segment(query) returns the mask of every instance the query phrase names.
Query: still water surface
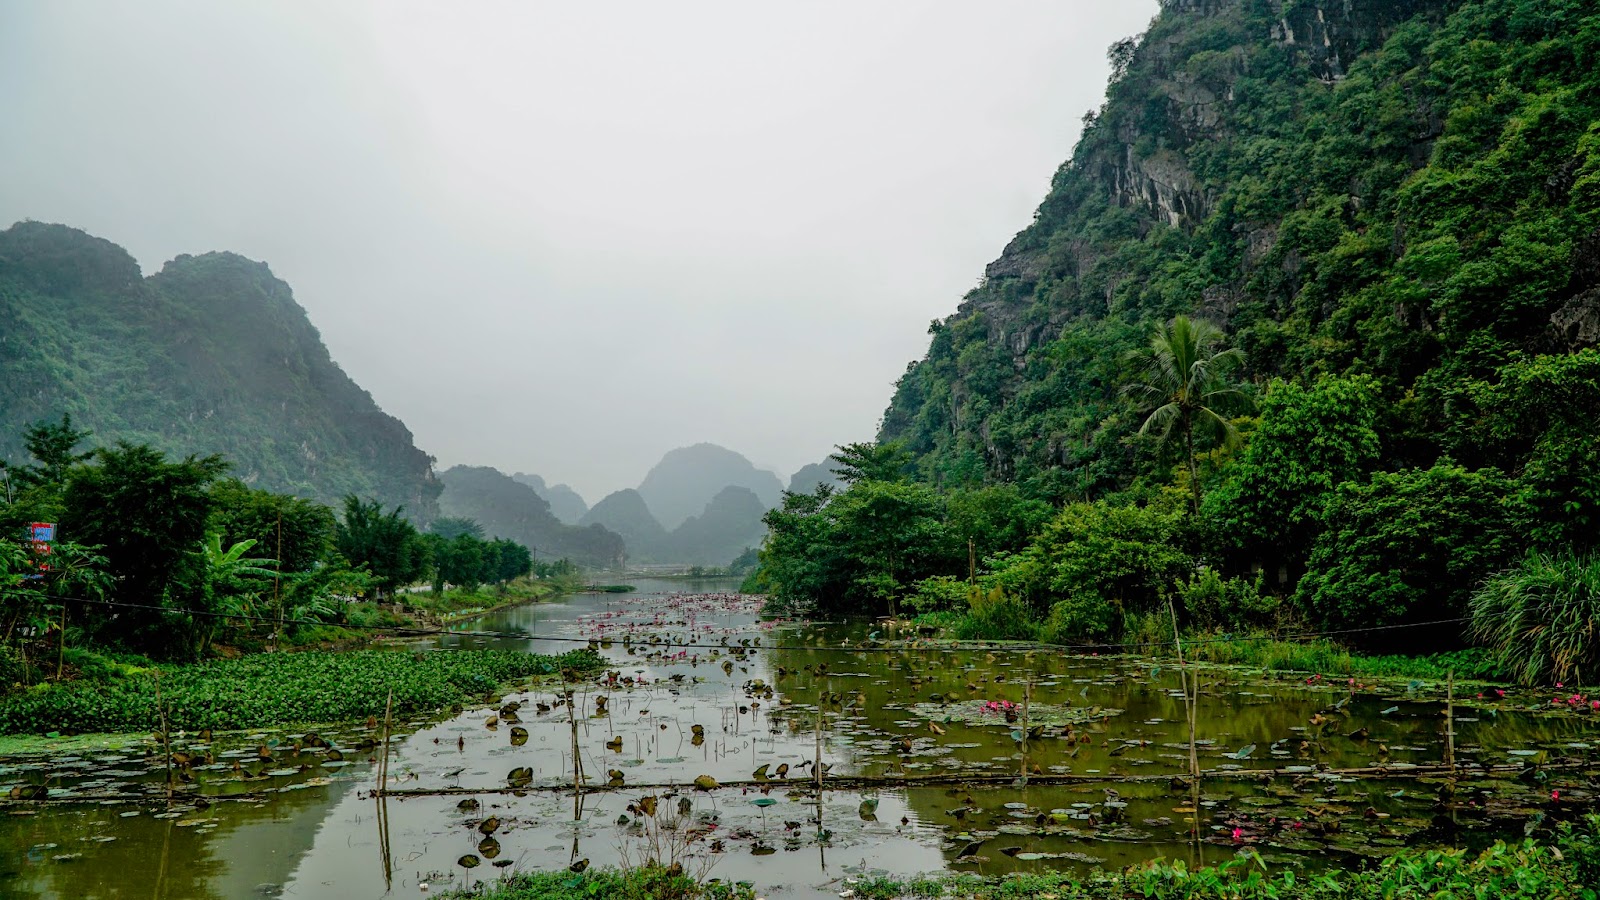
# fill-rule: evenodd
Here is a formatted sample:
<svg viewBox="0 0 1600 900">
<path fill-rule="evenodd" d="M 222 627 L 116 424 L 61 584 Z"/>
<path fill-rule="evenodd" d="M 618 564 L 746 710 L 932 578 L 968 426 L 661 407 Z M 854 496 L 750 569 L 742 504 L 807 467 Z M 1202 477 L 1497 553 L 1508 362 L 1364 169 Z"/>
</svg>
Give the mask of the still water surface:
<svg viewBox="0 0 1600 900">
<path fill-rule="evenodd" d="M 0 789 L 48 778 L 60 803 L 7 809 L 0 827 L 0 896 L 97 898 L 418 897 L 528 869 L 563 869 L 583 859 L 598 867 L 672 853 L 643 835 L 637 801 L 654 795 L 662 820 L 676 817 L 697 835 L 685 864 L 718 879 L 753 881 L 768 898 L 832 897 L 862 873 L 983 872 L 1124 866 L 1159 855 L 1212 864 L 1253 849 L 1277 867 L 1355 862 L 1408 844 L 1465 845 L 1521 832 L 1529 817 L 1559 818 L 1591 798 L 1585 777 L 1558 771 L 1518 781 L 1463 778 L 1450 794 L 1442 777 L 1409 774 L 1405 767 L 1442 761 L 1445 723 L 1435 684 L 1355 685 L 1227 670 L 1204 670 L 1198 706 L 1199 762 L 1207 770 L 1274 769 L 1278 777 L 1206 781 L 1201 800 L 1201 842 L 1190 839 L 1191 794 L 1172 778 L 1188 771 L 1188 727 L 1177 669 L 1145 659 L 910 647 L 916 635 L 874 623 L 804 624 L 760 622 L 755 600 L 731 596 L 732 583 L 641 580 L 634 594 L 585 595 L 492 613 L 424 646 L 431 653 L 472 646 L 559 653 L 598 637 L 616 676 L 577 686 L 571 711 L 553 689 L 516 692 L 442 720 L 410 722 L 390 761 L 390 791 L 481 789 L 486 792 L 374 799 L 371 754 L 353 749 L 370 734 L 363 725 L 321 731 L 345 761 L 276 734 L 219 735 L 200 778 L 205 805 L 97 798 L 135 795 L 161 780 L 160 761 L 147 741 L 55 759 L 0 761 Z M 1458 758 L 1493 763 L 1587 758 L 1598 730 L 1589 718 L 1534 710 L 1538 697 L 1478 698 L 1473 688 L 1456 705 Z M 830 791 L 819 809 L 807 786 L 818 753 L 832 776 L 988 775 L 996 782 Z M 582 765 L 591 786 L 621 778 L 623 789 L 584 796 L 538 788 L 572 784 L 573 718 Z M 521 796 L 495 792 L 519 766 L 532 769 L 532 788 Z M 1020 776 L 1085 775 L 1106 780 L 1053 786 L 1013 781 Z M 773 781 L 696 791 L 695 778 L 750 782 L 758 771 Z M 1321 770 L 1381 765 L 1391 777 L 1338 776 Z M 501 721 L 504 701 L 518 701 L 517 723 Z M 256 747 L 272 742 L 274 759 L 260 760 Z M 480 827 L 489 816 L 499 821 L 488 840 Z"/>
</svg>

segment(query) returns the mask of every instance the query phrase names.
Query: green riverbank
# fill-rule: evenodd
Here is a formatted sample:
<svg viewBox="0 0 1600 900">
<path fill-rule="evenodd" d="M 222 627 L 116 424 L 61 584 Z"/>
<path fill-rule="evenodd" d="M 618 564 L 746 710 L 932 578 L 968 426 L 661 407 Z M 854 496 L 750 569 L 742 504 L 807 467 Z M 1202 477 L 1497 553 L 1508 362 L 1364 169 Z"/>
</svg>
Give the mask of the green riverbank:
<svg viewBox="0 0 1600 900">
<path fill-rule="evenodd" d="M 1500 900 L 1594 900 L 1600 896 L 1600 816 L 1591 815 L 1576 823 L 1562 823 L 1549 839 L 1508 845 L 1500 841 L 1477 856 L 1454 850 L 1400 850 L 1371 870 L 1323 872 L 1309 875 L 1270 869 L 1255 856 L 1190 872 L 1183 864 L 1159 860 L 1118 873 L 1097 872 L 1087 876 L 1058 873 L 990 878 L 952 874 L 921 879 L 871 879 L 845 882 L 837 895 L 858 900 L 1232 900 L 1392 900 L 1396 898 L 1496 897 Z M 706 900 L 755 895 L 754 891 L 717 883 L 700 886 L 686 878 L 648 869 L 629 872 L 539 873 L 517 875 L 473 892 L 453 892 L 441 897 L 487 900 Z"/>
<path fill-rule="evenodd" d="M 109 678 L 40 685 L 0 700 L 0 734 L 149 732 L 159 727 L 158 689 L 172 730 L 244 729 L 357 720 L 382 715 L 392 691 L 394 715 L 401 716 L 447 708 L 497 691 L 521 680 L 572 671 L 585 673 L 597 670 L 602 662 L 592 651 L 580 650 L 558 656 L 543 656 L 497 650 L 474 650 L 417 652 L 399 649 L 261 654 L 189 665 L 164 665 Z"/>
<path fill-rule="evenodd" d="M 1255 668 L 1263 670 L 1350 677 L 1444 680 L 1453 673 L 1455 680 L 1507 684 L 1515 681 L 1500 654 L 1483 647 L 1415 655 L 1360 653 L 1327 638 L 1285 641 L 1270 633 L 1229 633 L 1214 631 L 1186 631 L 1180 639 L 1184 658 L 1192 662 Z M 1170 621 L 1148 623 L 1124 641 L 1105 648 L 1108 652 L 1177 659 Z M 921 615 L 911 621 L 915 626 L 957 639 L 979 641 L 991 639 L 991 635 L 972 628 L 967 616 L 946 612 Z M 1069 646 L 1019 639 L 1014 643 L 1024 646 L 1035 642 L 1041 649 L 1089 652 L 1087 646 Z"/>
<path fill-rule="evenodd" d="M 295 631 L 287 643 L 294 647 L 319 646 L 368 642 L 384 629 L 429 629 L 467 620 L 507 607 L 528 603 L 547 602 L 561 596 L 584 590 L 584 581 L 573 575 L 544 579 L 520 578 L 506 583 L 469 588 L 451 588 L 441 593 L 426 591 L 398 594 L 388 603 L 361 601 L 345 606 L 343 621 L 303 627 Z"/>
</svg>

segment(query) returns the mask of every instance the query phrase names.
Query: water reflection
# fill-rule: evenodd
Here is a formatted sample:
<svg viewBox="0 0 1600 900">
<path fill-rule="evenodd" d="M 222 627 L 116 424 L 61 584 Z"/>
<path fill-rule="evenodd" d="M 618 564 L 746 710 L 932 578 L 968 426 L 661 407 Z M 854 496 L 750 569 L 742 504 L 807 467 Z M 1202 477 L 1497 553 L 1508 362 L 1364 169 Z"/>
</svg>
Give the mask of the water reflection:
<svg viewBox="0 0 1600 900">
<path fill-rule="evenodd" d="M 612 673 L 564 693 L 554 688 L 518 691 L 440 721 L 412 723 L 390 762 L 389 799 L 373 799 L 371 757 L 356 755 L 346 769 L 279 770 L 272 792 L 157 819 L 160 804 L 51 805 L 0 823 L 1 891 L 18 896 L 201 898 L 250 896 L 378 898 L 473 884 L 508 871 L 613 865 L 655 850 L 642 801 L 681 822 L 695 839 L 681 849 L 716 878 L 755 881 L 769 897 L 835 897 L 842 877 L 871 872 L 913 873 L 948 868 L 987 873 L 1125 865 L 1158 856 L 1214 863 L 1249 847 L 1279 865 L 1318 865 L 1416 842 L 1444 844 L 1519 831 L 1530 812 L 1559 816 L 1589 796 L 1581 778 L 1554 770 L 1528 784 L 1464 777 L 1451 792 L 1445 778 L 1403 771 L 1443 759 L 1443 707 L 1424 685 L 1411 692 L 1200 669 L 1196 704 L 1200 767 L 1210 771 L 1274 769 L 1277 778 L 1206 779 L 1196 809 L 1188 784 L 1188 727 L 1178 669 L 1144 660 L 899 646 L 904 635 L 880 623 L 797 625 L 762 623 L 749 601 L 670 594 L 731 589 L 730 582 L 645 581 L 637 594 L 582 595 L 567 602 L 502 610 L 431 642 L 439 651 L 476 646 L 558 653 L 602 636 Z M 1595 730 L 1590 720 L 1519 712 L 1516 700 L 1465 698 L 1455 718 L 1457 755 L 1463 764 L 1586 755 Z M 150 758 L 102 753 L 56 781 L 79 791 L 155 777 Z M 958 773 L 966 782 L 811 791 L 818 763 L 834 778 L 905 779 Z M 262 786 L 217 771 L 202 788 L 213 796 Z M 1323 770 L 1387 766 L 1388 778 L 1339 777 Z M 575 765 L 591 787 L 620 784 L 622 789 L 573 796 Z M 696 790 L 701 776 L 732 787 Z"/>
</svg>

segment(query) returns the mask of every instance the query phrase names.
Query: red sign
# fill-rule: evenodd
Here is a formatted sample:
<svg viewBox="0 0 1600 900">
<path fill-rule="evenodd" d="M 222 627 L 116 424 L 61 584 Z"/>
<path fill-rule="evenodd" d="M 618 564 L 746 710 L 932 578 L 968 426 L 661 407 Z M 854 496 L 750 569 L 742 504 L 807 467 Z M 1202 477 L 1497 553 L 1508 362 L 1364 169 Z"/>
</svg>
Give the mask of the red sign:
<svg viewBox="0 0 1600 900">
<path fill-rule="evenodd" d="M 51 550 L 50 544 L 55 538 L 57 527 L 56 523 L 33 522 L 29 526 L 30 544 L 33 552 L 39 559 L 37 563 L 38 570 L 42 573 L 48 572 L 52 569 L 48 561 Z M 34 575 L 29 578 L 39 578 L 43 575 Z"/>
</svg>

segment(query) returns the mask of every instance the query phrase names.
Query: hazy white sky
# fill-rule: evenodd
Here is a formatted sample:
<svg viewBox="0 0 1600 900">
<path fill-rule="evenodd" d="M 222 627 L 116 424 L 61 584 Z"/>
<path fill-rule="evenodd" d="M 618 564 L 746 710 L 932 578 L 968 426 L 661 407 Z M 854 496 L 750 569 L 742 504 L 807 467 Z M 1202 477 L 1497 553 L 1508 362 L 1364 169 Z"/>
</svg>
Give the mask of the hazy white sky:
<svg viewBox="0 0 1600 900">
<path fill-rule="evenodd" d="M 0 0 L 0 228 L 22 218 L 69 223 L 127 247 L 150 273 L 175 254 L 226 248 L 266 262 L 291 285 L 340 364 L 445 465 L 479 463 L 572 483 L 590 500 L 637 482 L 665 450 L 705 440 L 726 445 L 785 476 L 842 442 L 871 438 L 899 374 L 926 349 L 928 321 L 948 314 L 1032 212 L 1105 89 L 1107 46 L 1147 26 L 1157 0 L 689 2 L 287 2 Z"/>
</svg>

